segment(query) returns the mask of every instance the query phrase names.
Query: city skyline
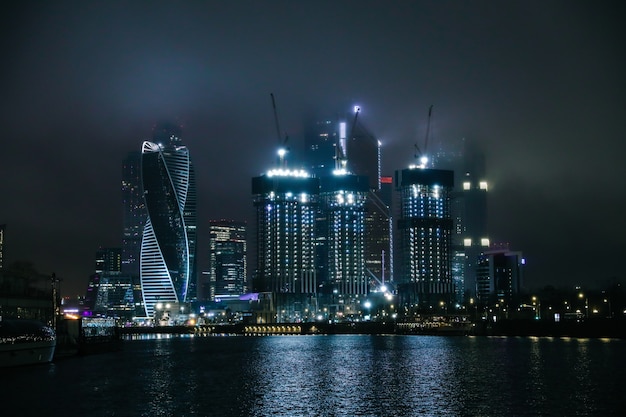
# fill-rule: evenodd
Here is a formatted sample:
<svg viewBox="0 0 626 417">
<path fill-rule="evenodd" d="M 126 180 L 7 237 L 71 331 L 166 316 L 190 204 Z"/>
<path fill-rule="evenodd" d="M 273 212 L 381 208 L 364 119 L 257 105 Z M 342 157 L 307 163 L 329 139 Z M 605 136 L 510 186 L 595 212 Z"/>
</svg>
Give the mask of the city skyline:
<svg viewBox="0 0 626 417">
<path fill-rule="evenodd" d="M 224 218 L 249 222 L 253 214 L 249 181 L 273 166 L 277 141 L 270 95 L 275 92 L 277 115 L 295 161 L 304 141 L 305 119 L 362 106 L 359 118 L 381 141 L 383 176 L 412 164 L 414 144 L 424 138 L 429 106 L 434 105 L 430 141 L 448 145 L 465 137 L 483 149 L 490 186 L 488 208 L 490 238 L 523 252 L 528 261 L 524 276 L 529 286 L 600 286 L 613 277 L 623 279 L 620 262 L 626 235 L 620 212 L 626 197 L 619 180 L 624 176 L 622 128 L 625 103 L 624 59 L 618 41 L 623 35 L 624 6 L 615 3 L 559 2 L 490 4 L 486 2 L 441 3 L 415 2 L 390 5 L 373 2 L 255 4 L 136 2 L 84 3 L 65 1 L 48 4 L 25 2 L 10 5 L 2 18 L 1 42 L 6 51 L 1 81 L 5 96 L 0 113 L 5 131 L 0 159 L 1 181 L 0 224 L 6 224 L 3 261 L 30 260 L 41 273 L 57 273 L 64 295 L 84 294 L 97 248 L 122 245 L 121 161 L 152 135 L 152 127 L 164 119 L 183 124 L 183 139 L 193 155 L 198 185 L 198 257 L 207 257 L 208 220 Z"/>
</svg>

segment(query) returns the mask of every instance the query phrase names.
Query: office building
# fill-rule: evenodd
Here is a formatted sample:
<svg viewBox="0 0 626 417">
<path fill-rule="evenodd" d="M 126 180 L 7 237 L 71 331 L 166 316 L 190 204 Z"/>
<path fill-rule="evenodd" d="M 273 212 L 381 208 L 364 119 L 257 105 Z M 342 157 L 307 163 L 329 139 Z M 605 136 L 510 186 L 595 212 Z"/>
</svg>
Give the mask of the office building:
<svg viewBox="0 0 626 417">
<path fill-rule="evenodd" d="M 323 261 L 326 273 L 326 279 L 323 283 L 332 299 L 324 301 L 330 304 L 332 315 L 354 314 L 358 307 L 359 297 L 366 295 L 369 289 L 365 266 L 365 206 L 369 190 L 368 177 L 339 172 L 332 176 L 325 176 L 320 179 L 320 199 L 321 225 L 318 229 L 323 234 L 325 246 L 322 252 L 326 255 Z"/>
<path fill-rule="evenodd" d="M 395 221 L 397 236 L 395 240 L 397 247 L 394 279 L 397 285 L 400 307 L 404 308 L 430 311 L 439 306 L 447 306 L 454 301 L 454 290 L 451 275 L 451 241 L 453 224 L 450 212 L 450 197 L 454 184 L 454 171 L 433 169 L 421 167 L 411 167 L 395 172 L 395 186 L 399 198 Z"/>
<path fill-rule="evenodd" d="M 477 282 L 477 298 L 479 303 L 483 305 L 493 305 L 498 304 L 499 307 L 504 308 L 511 305 L 516 296 L 520 294 L 523 283 L 523 269 L 525 262 L 521 252 L 517 251 L 511 251 L 507 249 L 494 249 L 487 250 L 478 257 L 476 278 Z"/>
<path fill-rule="evenodd" d="M 122 318 L 130 320 L 135 314 L 135 298 L 133 292 L 133 283 L 130 275 L 122 274 L 121 269 L 122 248 L 99 248 L 95 257 L 95 273 L 90 276 L 85 296 L 83 316 L 92 316 Z"/>
<path fill-rule="evenodd" d="M 142 183 L 147 214 L 142 240 L 140 274 L 142 293 L 147 317 L 153 317 L 156 309 L 165 303 L 173 308 L 184 308 L 183 304 L 194 301 L 196 297 L 196 207 L 195 175 L 188 148 L 182 145 L 180 130 L 177 126 L 164 125 L 157 128 L 154 135 L 153 142 L 147 141 L 142 144 Z"/>
<path fill-rule="evenodd" d="M 381 177 L 381 143 L 359 118 L 361 108 L 355 107 L 354 112 L 307 122 L 307 128 L 305 132 L 305 160 L 312 173 L 319 178 L 331 176 L 337 168 L 339 155 L 343 160 L 343 169 L 354 175 L 368 178 L 368 191 L 364 214 L 364 235 L 366 275 L 370 281 L 370 287 L 380 287 L 383 280 L 390 280 L 393 272 L 391 229 L 391 196 L 393 188 L 391 177 Z M 323 281 L 327 276 L 326 266 L 324 263 L 326 239 L 322 225 L 316 236 L 318 250 L 318 271 Z M 321 221 L 325 217 L 323 213 L 318 214 Z"/>
<path fill-rule="evenodd" d="M 122 191 L 123 211 L 123 229 L 122 252 L 122 272 L 135 277 L 139 282 L 140 268 L 141 242 L 147 214 L 143 193 L 141 179 L 141 151 L 134 151 L 128 153 L 123 162 L 122 169 L 122 182 L 121 187 Z"/>
<path fill-rule="evenodd" d="M 0 268 L 1 270 L 3 266 L 4 250 L 4 242 L 5 236 L 6 224 L 1 224 L 0 227 Z"/>
<path fill-rule="evenodd" d="M 237 298 L 248 291 L 247 278 L 247 227 L 246 223 L 229 220 L 212 220 L 209 224 L 209 269 L 203 276 L 208 277 L 208 282 L 203 282 L 203 298 L 212 301 Z"/>
<path fill-rule="evenodd" d="M 302 319 L 315 296 L 317 287 L 317 280 L 315 266 L 314 233 L 314 224 L 318 201 L 319 179 L 312 177 L 304 170 L 291 170 L 280 167 L 252 179 L 253 202 L 256 214 L 255 225 L 255 252 L 256 266 L 253 276 L 253 291 L 272 294 L 275 312 L 264 317 L 263 321 L 290 321 Z"/>
</svg>

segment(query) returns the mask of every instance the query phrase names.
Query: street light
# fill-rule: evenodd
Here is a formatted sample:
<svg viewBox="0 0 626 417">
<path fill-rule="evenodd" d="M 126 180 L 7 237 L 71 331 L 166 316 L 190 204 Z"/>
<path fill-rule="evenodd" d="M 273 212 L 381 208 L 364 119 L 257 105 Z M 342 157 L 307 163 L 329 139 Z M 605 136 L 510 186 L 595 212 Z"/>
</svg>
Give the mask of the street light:
<svg viewBox="0 0 626 417">
<path fill-rule="evenodd" d="M 580 299 L 583 299 L 584 297 L 585 303 L 585 315 L 587 319 L 589 316 L 588 303 L 588 299 L 581 291 L 578 296 L 579 296 Z"/>
</svg>

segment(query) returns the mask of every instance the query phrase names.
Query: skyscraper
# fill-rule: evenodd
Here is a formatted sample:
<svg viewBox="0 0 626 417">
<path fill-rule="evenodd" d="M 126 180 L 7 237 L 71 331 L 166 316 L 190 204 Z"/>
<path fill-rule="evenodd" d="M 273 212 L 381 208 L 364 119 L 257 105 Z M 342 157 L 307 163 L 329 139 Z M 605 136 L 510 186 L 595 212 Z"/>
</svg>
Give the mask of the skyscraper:
<svg viewBox="0 0 626 417">
<path fill-rule="evenodd" d="M 0 227 L 0 268 L 1 270 L 3 266 L 4 248 L 4 237 L 6 228 L 6 224 L 1 224 Z"/>
<path fill-rule="evenodd" d="M 305 159 L 313 174 L 320 178 L 331 176 L 337 166 L 339 154 L 343 160 L 345 170 L 351 174 L 367 178 L 368 189 L 364 212 L 364 254 L 366 274 L 374 286 L 379 286 L 385 275 L 390 279 L 392 270 L 390 222 L 391 216 L 391 177 L 385 177 L 390 180 L 383 185 L 381 174 L 381 143 L 359 118 L 361 107 L 355 106 L 354 112 L 333 117 L 328 117 L 316 122 L 308 122 L 305 137 Z M 326 231 L 322 225 L 316 238 L 319 251 L 318 267 L 321 279 L 325 280 L 327 273 L 323 259 L 326 255 Z M 324 213 L 319 214 L 320 221 L 325 218 Z"/>
<path fill-rule="evenodd" d="M 144 141 L 142 148 L 142 179 L 145 202 L 148 214 L 143 234 L 141 252 L 141 282 L 143 298 L 147 316 L 153 317 L 157 303 L 172 303 L 177 304 L 188 303 L 196 298 L 196 209 L 195 176 L 188 149 L 181 143 L 180 130 L 177 126 L 163 125 L 155 131 L 154 142 Z"/>
<path fill-rule="evenodd" d="M 106 271 L 109 272 L 121 272 L 121 248 L 104 248 L 100 247 L 96 253 L 95 268 L 95 272 L 98 273 Z"/>
<path fill-rule="evenodd" d="M 209 225 L 209 269 L 207 274 L 209 279 L 208 285 L 202 286 L 207 288 L 203 288 L 203 298 L 213 301 L 221 297 L 236 297 L 247 292 L 246 274 L 247 270 L 247 248 L 246 237 L 247 227 L 245 223 L 229 220 L 212 220 Z"/>
<path fill-rule="evenodd" d="M 85 309 L 84 314 L 90 316 L 115 317 L 122 317 L 130 320 L 135 314 L 134 298 L 132 280 L 130 275 L 121 274 L 121 248 L 99 248 L 95 257 L 95 273 L 91 275 L 89 281 L 86 291 L 84 305 Z"/>
<path fill-rule="evenodd" d="M 519 295 L 523 284 L 523 266 L 525 262 L 521 252 L 517 251 L 510 251 L 507 249 L 495 249 L 486 251 L 478 257 L 476 277 L 477 283 L 477 297 L 479 302 L 484 305 L 491 304 L 499 304 L 507 309 L 511 304 L 515 296 Z"/>
<path fill-rule="evenodd" d="M 123 160 L 122 173 L 123 226 L 122 255 L 122 272 L 134 277 L 139 281 L 140 267 L 141 241 L 147 215 L 143 193 L 141 179 L 141 151 L 133 151 L 128 153 L 127 157 Z"/>
<path fill-rule="evenodd" d="M 365 267 L 365 205 L 369 190 L 367 177 L 338 172 L 335 176 L 328 176 L 320 178 L 320 198 L 323 227 L 319 228 L 325 237 L 324 262 L 328 284 L 332 291 L 333 296 L 339 297 L 337 301 L 345 307 L 354 306 L 360 296 L 368 294 L 368 283 Z M 343 310 L 342 305 L 335 305 L 339 310 Z"/>
<path fill-rule="evenodd" d="M 432 169 L 420 167 L 411 168 L 395 171 L 395 186 L 399 194 L 399 205 L 396 220 L 398 239 L 398 247 L 395 280 L 398 285 L 398 294 L 401 306 L 422 309 L 428 309 L 441 305 L 448 305 L 453 299 L 453 286 L 451 278 L 451 237 L 453 224 L 450 213 L 450 196 L 454 183 L 454 171 Z"/>
<path fill-rule="evenodd" d="M 305 170 L 290 170 L 283 168 L 276 168 L 263 175 L 252 178 L 252 191 L 256 217 L 255 225 L 256 229 L 256 268 L 253 278 L 254 291 L 272 293 L 275 298 L 276 310 L 285 315 L 273 318 L 279 321 L 293 319 L 301 315 L 316 292 L 317 287 L 314 250 L 314 222 L 318 201 L 319 179 L 311 177 Z"/>
</svg>

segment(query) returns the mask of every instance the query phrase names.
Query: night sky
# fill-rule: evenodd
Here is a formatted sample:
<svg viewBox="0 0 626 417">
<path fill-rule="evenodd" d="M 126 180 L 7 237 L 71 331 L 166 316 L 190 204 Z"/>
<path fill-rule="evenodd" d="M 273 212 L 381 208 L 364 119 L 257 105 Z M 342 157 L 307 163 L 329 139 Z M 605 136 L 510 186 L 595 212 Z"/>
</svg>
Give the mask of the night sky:
<svg viewBox="0 0 626 417">
<path fill-rule="evenodd" d="M 198 177 L 199 267 L 205 269 L 208 219 L 252 220 L 251 179 L 273 166 L 277 139 L 270 93 L 274 94 L 281 127 L 288 135 L 295 160 L 307 118 L 348 111 L 354 103 L 363 107 L 359 118 L 383 143 L 383 172 L 390 175 L 414 162 L 413 145 L 424 138 L 428 107 L 433 104 L 430 143 L 450 144 L 463 138 L 483 148 L 490 182 L 489 227 L 492 241 L 509 242 L 511 249 L 523 251 L 527 259 L 526 282 L 530 289 L 550 284 L 560 287 L 603 286 L 612 278 L 624 279 L 623 257 L 626 252 L 625 187 L 626 120 L 625 9 L 621 2 L 599 1 L 138 1 L 13 1 L 3 7 L 0 19 L 1 77 L 0 224 L 7 223 L 5 261 L 30 260 L 40 272 L 58 274 L 64 295 L 84 294 L 98 246 L 122 246 L 121 163 L 127 153 L 151 138 L 153 125 L 166 120 L 183 124 L 183 142 L 189 147 Z"/>
</svg>

